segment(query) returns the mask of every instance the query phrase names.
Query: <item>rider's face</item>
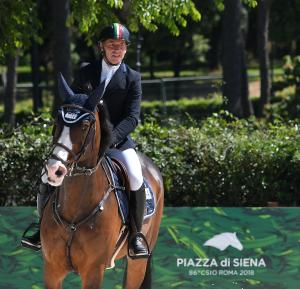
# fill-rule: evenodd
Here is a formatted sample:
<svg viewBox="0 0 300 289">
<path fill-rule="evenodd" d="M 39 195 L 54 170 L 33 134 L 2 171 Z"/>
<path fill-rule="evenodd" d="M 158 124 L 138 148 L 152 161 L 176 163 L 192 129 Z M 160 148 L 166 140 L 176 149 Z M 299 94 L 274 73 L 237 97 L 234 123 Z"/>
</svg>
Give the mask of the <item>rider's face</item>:
<svg viewBox="0 0 300 289">
<path fill-rule="evenodd" d="M 119 64 L 123 59 L 125 55 L 127 50 L 127 46 L 125 41 L 123 40 L 113 39 L 109 39 L 101 43 L 100 44 L 100 49 L 105 51 L 105 54 L 104 54 L 108 61 L 109 62 L 112 64 Z"/>
</svg>

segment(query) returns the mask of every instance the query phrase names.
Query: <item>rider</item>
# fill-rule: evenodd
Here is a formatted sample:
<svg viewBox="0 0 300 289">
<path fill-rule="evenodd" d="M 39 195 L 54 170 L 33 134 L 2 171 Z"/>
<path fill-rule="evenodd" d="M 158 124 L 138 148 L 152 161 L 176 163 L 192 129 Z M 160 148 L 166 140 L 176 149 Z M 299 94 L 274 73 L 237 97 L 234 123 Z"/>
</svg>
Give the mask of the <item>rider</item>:
<svg viewBox="0 0 300 289">
<path fill-rule="evenodd" d="M 105 81 L 105 88 L 103 99 L 108 111 L 113 128 L 111 148 L 109 151 L 109 155 L 118 159 L 124 164 L 127 170 L 130 184 L 130 214 L 133 220 L 131 228 L 130 246 L 135 256 L 145 256 L 148 252 L 140 235 L 143 221 L 145 204 L 145 190 L 142 173 L 141 165 L 135 149 L 135 144 L 129 135 L 134 130 L 138 124 L 140 112 L 140 105 L 142 93 L 141 88 L 141 79 L 140 74 L 132 69 L 123 62 L 130 40 L 130 33 L 124 25 L 117 23 L 107 26 L 101 31 L 98 46 L 101 56 L 99 61 L 81 67 L 78 76 L 71 86 L 75 93 L 86 93 L 96 88 L 101 82 Z M 38 209 L 40 217 L 48 197 L 53 190 L 49 184 L 41 183 L 37 201 Z M 35 249 L 41 248 L 39 231 L 30 237 L 23 237 L 22 242 L 25 246 Z"/>
</svg>

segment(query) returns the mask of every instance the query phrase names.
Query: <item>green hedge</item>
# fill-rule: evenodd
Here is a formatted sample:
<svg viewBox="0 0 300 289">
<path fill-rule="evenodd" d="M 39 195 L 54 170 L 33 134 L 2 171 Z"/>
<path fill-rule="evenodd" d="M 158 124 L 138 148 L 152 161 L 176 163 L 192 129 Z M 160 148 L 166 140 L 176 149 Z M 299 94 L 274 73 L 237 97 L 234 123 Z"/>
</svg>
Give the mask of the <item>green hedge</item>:
<svg viewBox="0 0 300 289">
<path fill-rule="evenodd" d="M 162 126 L 153 118 L 148 118 L 137 130 L 133 135 L 140 149 L 153 159 L 160 168 L 164 177 L 166 193 L 166 205 L 185 206 L 204 206 L 208 205 L 227 206 L 264 206 L 270 201 L 277 201 L 281 205 L 300 205 L 300 138 L 298 125 L 294 123 L 288 123 L 262 124 L 254 120 L 238 120 L 224 112 L 207 119 L 198 128 L 193 121 L 188 124 L 183 125 L 172 118 Z M 51 134 L 51 128 L 49 119 L 42 118 L 30 125 L 22 126 L 10 136 L 6 136 L 3 130 L 0 142 L 1 155 L 0 160 L 0 199 L 1 205 L 21 204 L 35 204 L 35 192 L 34 184 L 40 172 L 43 159 L 49 149 Z"/>
<path fill-rule="evenodd" d="M 47 153 L 49 152 L 51 144 L 51 138 L 52 122 L 49 115 L 46 114 L 39 117 L 32 117 L 30 120 L 27 115 L 28 123 L 20 126 L 12 132 L 10 131 L 4 126 L 0 129 L 0 148 L 1 152 L 0 157 L 0 172 L 1 176 L 0 181 L 0 205 L 34 205 L 35 203 L 37 189 L 36 186 L 37 181 L 41 172 L 42 165 Z"/>
<path fill-rule="evenodd" d="M 189 121 L 191 119 L 203 120 L 205 118 L 209 116 L 213 113 L 220 111 L 223 107 L 222 98 L 220 95 L 216 95 L 216 96 L 208 98 L 190 98 L 192 99 L 183 98 L 179 100 L 172 100 L 164 102 L 160 101 L 146 101 L 142 102 L 142 121 L 150 115 L 155 117 L 159 120 L 163 120 L 167 118 L 171 117 L 179 119 L 183 122 Z"/>
<path fill-rule="evenodd" d="M 277 201 L 281 205 L 300 205 L 300 139 L 298 125 L 280 123 L 264 125 L 255 121 L 237 120 L 225 112 L 220 115 L 216 115 L 204 121 L 202 127 L 182 127 L 176 122 L 170 123 L 169 128 L 162 128 L 154 121 L 149 121 L 140 127 L 136 135 L 140 148 L 156 162 L 161 169 L 164 176 L 166 191 L 166 203 L 170 205 L 183 206 L 204 206 L 208 205 L 233 206 L 265 206 L 270 201 Z"/>
</svg>

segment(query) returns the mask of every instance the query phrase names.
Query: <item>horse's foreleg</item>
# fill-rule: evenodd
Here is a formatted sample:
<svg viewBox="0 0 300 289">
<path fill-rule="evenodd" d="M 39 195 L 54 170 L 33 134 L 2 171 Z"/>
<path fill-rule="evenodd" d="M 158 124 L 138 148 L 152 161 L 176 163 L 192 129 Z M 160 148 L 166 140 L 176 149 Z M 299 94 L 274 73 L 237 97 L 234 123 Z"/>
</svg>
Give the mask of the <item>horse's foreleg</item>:
<svg viewBox="0 0 300 289">
<path fill-rule="evenodd" d="M 139 289 L 141 286 L 144 280 L 145 275 L 148 261 L 149 260 L 145 258 L 141 259 L 136 259 L 134 260 L 130 258 L 127 259 L 127 264 L 124 281 L 124 289 Z"/>
<path fill-rule="evenodd" d="M 105 266 L 103 265 L 99 266 L 93 266 L 81 273 L 82 289 L 99 289 L 102 283 L 104 274 Z"/>
<path fill-rule="evenodd" d="M 45 289 L 61 289 L 62 282 L 65 277 L 67 273 L 68 272 L 61 268 L 60 267 L 59 265 L 55 266 L 45 261 L 44 270 L 44 279 Z"/>
</svg>

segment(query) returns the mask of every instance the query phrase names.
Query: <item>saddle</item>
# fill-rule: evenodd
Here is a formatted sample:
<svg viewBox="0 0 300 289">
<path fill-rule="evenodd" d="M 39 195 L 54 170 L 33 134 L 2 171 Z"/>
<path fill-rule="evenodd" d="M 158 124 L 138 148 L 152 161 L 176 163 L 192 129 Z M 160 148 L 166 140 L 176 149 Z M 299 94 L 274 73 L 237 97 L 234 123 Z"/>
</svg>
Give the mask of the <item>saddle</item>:
<svg viewBox="0 0 300 289">
<path fill-rule="evenodd" d="M 114 158 L 108 157 L 110 156 L 105 156 L 106 163 L 109 167 L 110 175 L 109 177 L 112 184 L 115 188 L 115 195 L 118 205 L 119 209 L 119 213 L 121 217 L 123 224 L 129 224 L 129 197 L 130 189 L 128 176 L 127 171 L 124 165 L 121 161 Z M 144 178 L 145 191 L 146 197 L 146 201 L 144 215 L 144 221 L 152 216 L 155 212 L 155 208 L 156 204 L 155 195 L 152 190 L 147 181 Z"/>
<path fill-rule="evenodd" d="M 107 265 L 107 269 L 113 268 L 115 265 L 114 261 L 117 255 L 126 241 L 129 235 L 129 226 L 130 222 L 129 217 L 129 197 L 130 189 L 128 176 L 127 171 L 123 163 L 117 159 L 105 156 L 105 162 L 108 167 L 109 174 L 109 178 L 111 183 L 115 189 L 114 192 L 118 205 L 118 209 L 123 225 L 120 231 L 118 239 L 116 244 L 114 252 L 109 265 Z M 155 195 L 145 179 L 144 180 L 146 200 L 144 215 L 144 221 L 149 218 L 154 214 L 155 210 L 155 206 L 156 202 L 154 197 Z M 134 259 L 137 258 L 129 254 L 129 248 L 128 250 L 128 256 Z M 149 252 L 149 247 L 146 239 L 144 239 L 148 248 Z"/>
</svg>

